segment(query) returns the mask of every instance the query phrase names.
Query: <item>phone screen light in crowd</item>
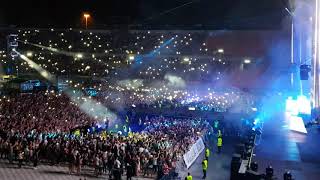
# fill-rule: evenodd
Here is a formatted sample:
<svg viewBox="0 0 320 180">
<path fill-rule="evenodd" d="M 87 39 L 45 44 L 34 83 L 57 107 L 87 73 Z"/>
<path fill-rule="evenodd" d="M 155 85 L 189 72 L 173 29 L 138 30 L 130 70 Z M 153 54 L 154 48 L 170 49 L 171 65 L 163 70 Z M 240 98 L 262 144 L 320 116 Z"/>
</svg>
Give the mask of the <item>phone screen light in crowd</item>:
<svg viewBox="0 0 320 180">
<path fill-rule="evenodd" d="M 218 49 L 218 53 L 224 53 L 224 49 Z"/>
<path fill-rule="evenodd" d="M 256 112 L 257 110 L 257 108 L 256 107 L 252 107 L 252 111 Z"/>
<path fill-rule="evenodd" d="M 188 56 L 187 58 L 186 56 L 183 60 L 186 62 L 190 61 L 189 60 Z"/>
<path fill-rule="evenodd" d="M 79 53 L 75 56 L 78 58 L 83 58 L 83 54 Z"/>
<path fill-rule="evenodd" d="M 27 52 L 26 56 L 28 57 L 32 57 L 33 55 L 33 53 L 31 52 Z"/>
<path fill-rule="evenodd" d="M 195 111 L 196 108 L 194 107 L 189 107 L 188 109 L 191 111 Z"/>
<path fill-rule="evenodd" d="M 244 63 L 247 64 L 251 63 L 251 60 L 250 59 L 246 59 L 245 58 Z"/>
<path fill-rule="evenodd" d="M 129 58 L 129 60 L 134 60 L 136 58 L 132 55 L 130 55 Z"/>
</svg>

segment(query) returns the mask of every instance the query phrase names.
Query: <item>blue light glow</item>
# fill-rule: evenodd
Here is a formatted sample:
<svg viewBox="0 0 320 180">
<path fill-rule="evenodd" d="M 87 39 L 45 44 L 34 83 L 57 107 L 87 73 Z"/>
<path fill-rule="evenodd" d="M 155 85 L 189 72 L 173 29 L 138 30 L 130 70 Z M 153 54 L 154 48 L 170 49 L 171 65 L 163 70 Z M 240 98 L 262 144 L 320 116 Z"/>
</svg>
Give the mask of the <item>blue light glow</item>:
<svg viewBox="0 0 320 180">
<path fill-rule="evenodd" d="M 286 101 L 286 112 L 287 112 L 292 115 L 298 115 L 299 113 L 299 108 L 296 100 L 293 100 L 292 97 L 288 97 L 288 99 Z"/>
<path fill-rule="evenodd" d="M 299 108 L 299 113 L 304 114 L 309 114 L 307 115 L 311 114 L 311 104 L 309 99 L 305 96 L 298 96 L 297 100 L 298 110 Z"/>
<path fill-rule="evenodd" d="M 310 115 L 311 113 L 311 107 L 310 100 L 305 96 L 298 96 L 297 100 L 292 99 L 292 97 L 288 97 L 288 99 L 286 101 L 286 112 L 290 113 L 292 115 L 305 114 Z"/>
</svg>

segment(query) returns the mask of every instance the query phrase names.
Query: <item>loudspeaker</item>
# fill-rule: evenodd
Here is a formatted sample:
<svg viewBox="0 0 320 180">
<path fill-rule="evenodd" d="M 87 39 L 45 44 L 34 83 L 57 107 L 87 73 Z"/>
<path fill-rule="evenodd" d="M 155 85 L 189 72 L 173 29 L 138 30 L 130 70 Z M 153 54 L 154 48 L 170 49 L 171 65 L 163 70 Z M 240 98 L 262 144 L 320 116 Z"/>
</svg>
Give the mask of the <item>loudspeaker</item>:
<svg viewBox="0 0 320 180">
<path fill-rule="evenodd" d="M 309 71 L 310 73 L 311 69 L 309 65 L 301 65 L 300 68 L 300 79 L 303 80 L 308 80 L 309 76 Z"/>
</svg>

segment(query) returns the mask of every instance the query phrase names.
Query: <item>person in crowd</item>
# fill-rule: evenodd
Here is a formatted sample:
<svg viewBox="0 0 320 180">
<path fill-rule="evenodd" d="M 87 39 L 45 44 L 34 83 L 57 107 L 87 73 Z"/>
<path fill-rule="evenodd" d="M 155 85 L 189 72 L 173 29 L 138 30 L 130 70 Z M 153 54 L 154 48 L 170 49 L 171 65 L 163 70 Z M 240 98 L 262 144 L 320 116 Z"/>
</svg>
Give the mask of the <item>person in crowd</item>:
<svg viewBox="0 0 320 180">
<path fill-rule="evenodd" d="M 206 179 L 207 175 L 208 164 L 208 160 L 207 159 L 203 159 L 202 164 L 203 175 L 202 179 Z"/>
<path fill-rule="evenodd" d="M 189 171 L 188 174 L 185 179 L 186 180 L 193 180 L 193 178 L 191 174 L 190 173 Z"/>
<path fill-rule="evenodd" d="M 220 154 L 221 153 L 222 145 L 222 137 L 220 137 L 222 136 L 218 137 L 217 141 L 217 145 L 218 153 Z"/>
<path fill-rule="evenodd" d="M 208 147 L 206 147 L 205 154 L 205 158 L 208 160 L 210 156 L 210 151 Z"/>
<path fill-rule="evenodd" d="M 127 162 L 126 171 L 127 169 L 127 180 L 132 180 L 132 178 L 134 175 L 133 163 L 131 159 Z"/>
<path fill-rule="evenodd" d="M 37 167 L 39 159 L 39 151 L 38 150 L 34 150 L 32 157 L 33 163 L 33 168 L 36 169 L 37 169 Z"/>
<path fill-rule="evenodd" d="M 65 94 L 46 93 L 40 92 L 35 94 L 21 95 L 8 101 L 1 101 L 0 118 L 0 126 L 3 131 L 0 136 L 0 144 L 1 150 L 11 163 L 18 157 L 23 157 L 21 161 L 30 159 L 33 163 L 34 169 L 37 169 L 38 163 L 43 160 L 53 165 L 68 163 L 70 174 L 81 174 L 81 166 L 95 168 L 94 172 L 97 176 L 103 173 L 107 173 L 105 169 L 108 168 L 108 174 L 118 176 L 117 171 L 112 171 L 118 169 L 121 175 L 126 170 L 130 177 L 145 175 L 149 177 L 157 173 L 159 177 L 163 175 L 168 175 L 170 171 L 174 171 L 177 162 L 201 136 L 207 130 L 207 123 L 199 119 L 155 116 L 151 118 L 141 118 L 147 119 L 144 123 L 143 131 L 136 133 L 131 133 L 127 136 L 119 134 L 109 133 L 101 133 L 97 131 L 93 131 L 89 133 L 82 133 L 87 131 L 88 127 L 96 127 L 96 120 L 83 113 Z M 12 107 L 17 107 L 18 114 L 12 111 Z M 33 106 L 29 106 L 24 103 L 33 104 Z M 86 128 L 83 131 L 82 126 Z"/>
<path fill-rule="evenodd" d="M 21 168 L 22 166 L 22 165 L 24 158 L 24 153 L 21 149 L 18 153 L 18 167 Z"/>
<path fill-rule="evenodd" d="M 222 137 L 222 134 L 220 129 L 219 128 L 217 135 L 217 137 Z"/>
<path fill-rule="evenodd" d="M 119 159 L 117 157 L 115 160 L 113 174 L 115 180 L 121 180 L 121 163 Z"/>
<path fill-rule="evenodd" d="M 77 174 L 78 175 L 80 175 L 81 170 L 82 158 L 79 152 L 78 154 L 77 152 L 76 157 L 75 163 Z"/>
</svg>

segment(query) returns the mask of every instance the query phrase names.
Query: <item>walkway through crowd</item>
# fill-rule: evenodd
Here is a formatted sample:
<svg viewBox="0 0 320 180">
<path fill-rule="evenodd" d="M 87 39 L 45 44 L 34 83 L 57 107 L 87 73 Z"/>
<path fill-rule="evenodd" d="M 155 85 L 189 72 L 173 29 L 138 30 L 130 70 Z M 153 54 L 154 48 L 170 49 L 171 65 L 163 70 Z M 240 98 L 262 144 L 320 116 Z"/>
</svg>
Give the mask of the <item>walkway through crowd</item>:
<svg viewBox="0 0 320 180">
<path fill-rule="evenodd" d="M 207 179 L 221 180 L 225 180 L 230 179 L 230 164 L 235 144 L 238 141 L 237 138 L 231 137 L 224 137 L 224 142 L 221 154 L 218 154 L 216 144 L 215 140 L 210 146 L 210 151 L 211 153 L 208 162 Z M 189 169 L 190 170 L 183 173 L 187 176 L 187 172 L 190 172 L 193 177 L 193 179 L 201 179 L 203 175 L 202 168 L 202 161 L 205 156 L 205 151 L 202 152 L 202 153 L 197 159 L 194 163 Z"/>
</svg>

